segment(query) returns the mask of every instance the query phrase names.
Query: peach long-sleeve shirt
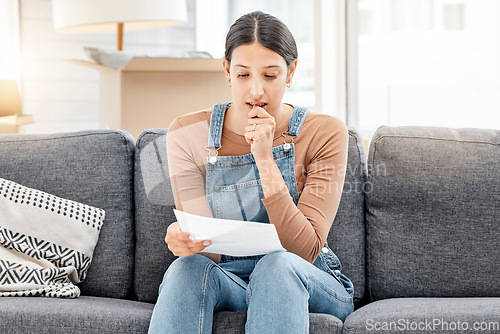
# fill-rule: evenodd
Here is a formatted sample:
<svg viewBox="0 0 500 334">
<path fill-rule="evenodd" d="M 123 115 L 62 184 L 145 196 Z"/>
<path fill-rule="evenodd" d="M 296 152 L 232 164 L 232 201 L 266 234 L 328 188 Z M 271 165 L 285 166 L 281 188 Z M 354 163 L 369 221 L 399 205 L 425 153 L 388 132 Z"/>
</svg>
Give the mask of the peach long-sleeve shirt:
<svg viewBox="0 0 500 334">
<path fill-rule="evenodd" d="M 338 118 L 326 115 L 308 113 L 298 136 L 294 139 L 295 149 L 295 168 L 299 199 L 296 206 L 288 193 L 277 193 L 262 199 L 271 223 L 275 225 L 281 242 L 284 248 L 311 262 L 315 260 L 325 241 L 338 208 L 343 187 L 346 167 L 348 138 L 346 127 Z M 207 110 L 184 115 L 179 117 L 168 127 L 167 140 L 168 164 L 176 206 L 179 210 L 208 217 L 212 217 L 205 195 L 206 164 L 208 153 L 206 149 L 209 131 L 211 110 Z M 218 153 L 221 156 L 236 156 L 250 153 L 250 147 L 244 137 L 224 127 L 222 135 L 222 146 Z M 273 146 L 284 144 L 282 133 L 288 131 L 288 124 L 282 124 L 275 132 Z M 292 138 L 287 135 L 287 143 Z"/>
</svg>

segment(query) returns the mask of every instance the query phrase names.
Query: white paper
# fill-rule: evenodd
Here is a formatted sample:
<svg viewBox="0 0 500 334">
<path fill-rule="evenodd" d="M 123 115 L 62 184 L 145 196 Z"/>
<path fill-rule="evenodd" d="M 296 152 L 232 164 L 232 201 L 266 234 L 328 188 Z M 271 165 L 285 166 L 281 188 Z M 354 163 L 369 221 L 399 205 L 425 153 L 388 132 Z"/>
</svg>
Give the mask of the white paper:
<svg viewBox="0 0 500 334">
<path fill-rule="evenodd" d="M 266 254 L 275 251 L 286 251 L 281 244 L 274 224 L 223 219 L 203 217 L 174 209 L 179 225 L 182 231 L 194 235 L 197 240 L 211 240 L 213 243 L 202 251 L 233 256 L 249 256 Z"/>
</svg>

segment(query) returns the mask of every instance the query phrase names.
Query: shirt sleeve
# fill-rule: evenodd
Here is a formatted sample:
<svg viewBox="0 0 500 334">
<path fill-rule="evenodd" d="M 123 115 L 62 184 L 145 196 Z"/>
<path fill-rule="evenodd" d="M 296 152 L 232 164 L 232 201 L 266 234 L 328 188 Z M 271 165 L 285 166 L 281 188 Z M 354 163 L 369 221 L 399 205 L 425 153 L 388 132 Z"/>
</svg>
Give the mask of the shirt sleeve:
<svg viewBox="0 0 500 334">
<path fill-rule="evenodd" d="M 167 150 L 168 164 L 172 189 L 177 209 L 182 211 L 207 217 L 213 217 L 207 203 L 205 195 L 205 168 L 203 164 L 203 160 L 199 155 L 199 149 L 196 154 L 192 149 L 192 145 L 197 145 L 199 140 L 188 134 L 186 127 L 181 124 L 179 120 L 175 120 L 168 129 L 167 134 Z M 195 127 L 197 125 L 189 125 Z"/>
<path fill-rule="evenodd" d="M 288 193 L 277 193 L 262 200 L 266 208 L 271 223 L 275 225 L 283 247 L 309 261 L 314 262 L 326 240 L 338 208 L 343 188 L 347 161 L 348 135 L 345 125 L 337 118 L 329 117 L 327 121 L 321 124 L 309 143 L 300 143 L 307 146 L 308 153 L 305 155 L 311 159 L 306 168 L 305 184 L 296 206 Z"/>
</svg>

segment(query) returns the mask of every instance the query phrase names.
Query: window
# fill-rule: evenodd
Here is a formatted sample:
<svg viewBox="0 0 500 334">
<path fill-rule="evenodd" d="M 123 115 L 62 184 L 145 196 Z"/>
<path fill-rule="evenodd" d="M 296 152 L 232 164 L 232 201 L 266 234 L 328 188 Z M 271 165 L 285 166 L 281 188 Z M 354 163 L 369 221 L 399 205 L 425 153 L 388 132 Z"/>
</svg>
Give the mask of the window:
<svg viewBox="0 0 500 334">
<path fill-rule="evenodd" d="M 355 127 L 359 129 L 366 140 L 370 138 L 379 125 L 420 125 L 431 126 L 500 128 L 500 33 L 500 23 L 496 17 L 500 10 L 500 0 L 358 0 L 358 67 L 358 96 L 358 107 Z M 357 94 L 351 91 L 347 94 Z"/>
<path fill-rule="evenodd" d="M 279 0 L 275 1 L 215 0 L 209 2 L 201 0 L 197 2 L 197 20 L 206 22 L 197 25 L 198 50 L 208 50 L 214 57 L 223 57 L 225 35 L 231 23 L 242 14 L 258 9 L 271 13 L 284 21 L 296 37 L 299 49 L 299 65 L 292 89 L 288 90 L 284 100 L 308 107 L 312 110 L 339 116 L 351 126 L 357 128 L 365 139 L 369 139 L 380 125 L 411 125 L 457 127 L 500 128 L 500 50 L 500 21 L 495 18 L 500 11 L 500 1 L 494 0 L 315 0 Z"/>
<path fill-rule="evenodd" d="M 17 0 L 2 0 L 0 3 L 0 79 L 17 79 L 19 76 L 20 61 L 19 60 L 19 7 Z"/>
</svg>

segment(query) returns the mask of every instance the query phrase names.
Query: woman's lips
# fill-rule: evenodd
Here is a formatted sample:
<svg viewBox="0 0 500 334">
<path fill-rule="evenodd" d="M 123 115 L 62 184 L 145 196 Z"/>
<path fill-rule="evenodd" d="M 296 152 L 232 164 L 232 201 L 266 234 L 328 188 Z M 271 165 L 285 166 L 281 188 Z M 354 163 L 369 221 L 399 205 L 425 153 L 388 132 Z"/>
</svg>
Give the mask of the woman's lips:
<svg viewBox="0 0 500 334">
<path fill-rule="evenodd" d="M 267 110 L 267 103 L 261 103 L 247 102 L 247 105 L 251 108 L 253 108 L 255 106 L 261 107 L 262 108 L 266 110 Z"/>
</svg>

